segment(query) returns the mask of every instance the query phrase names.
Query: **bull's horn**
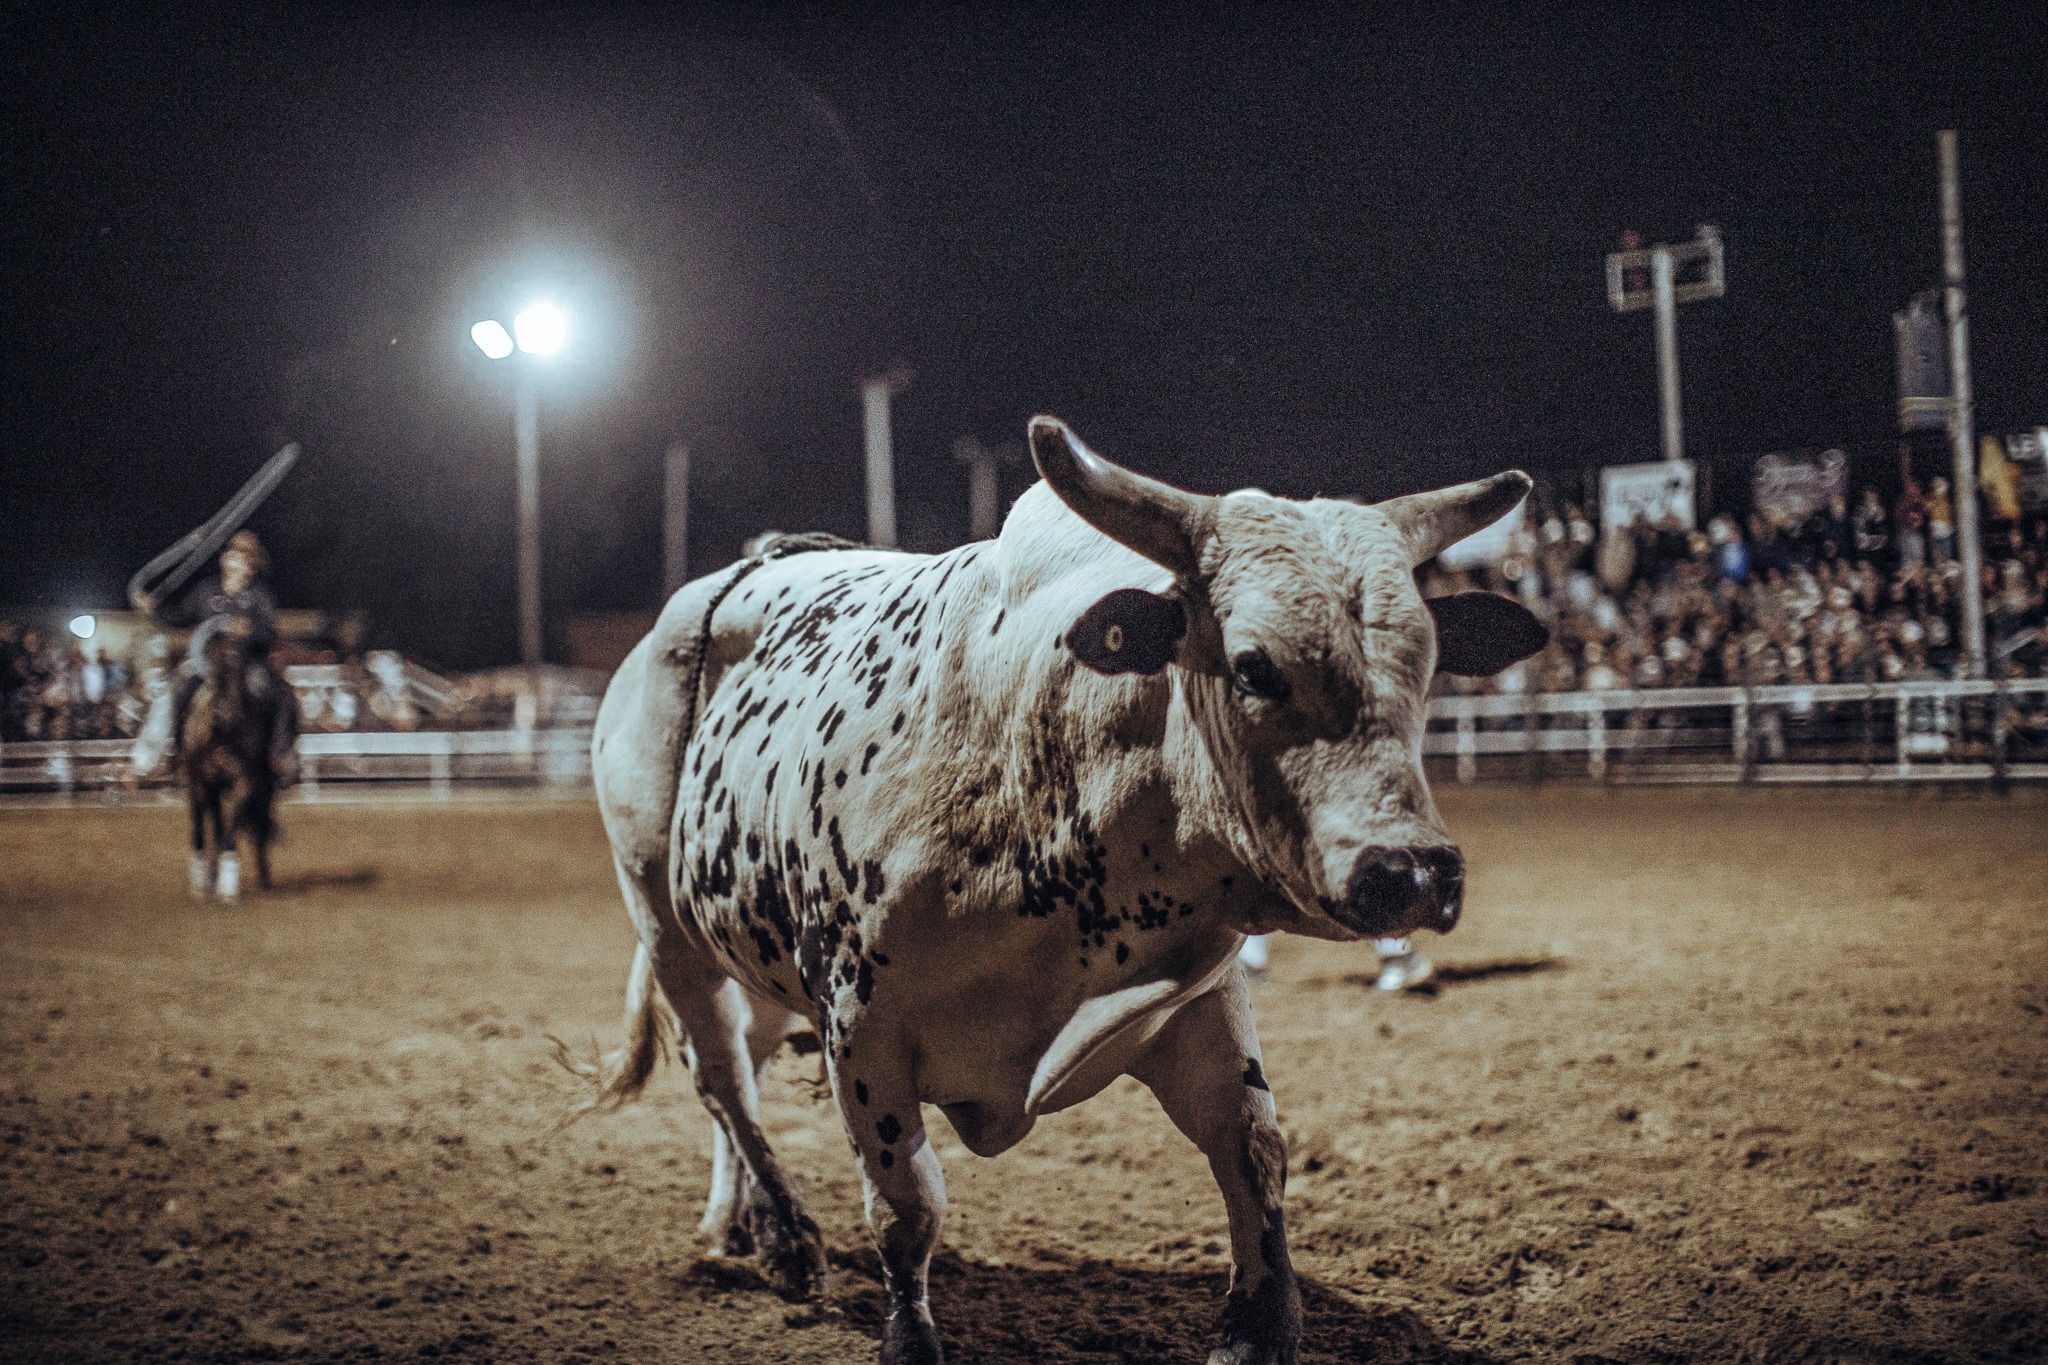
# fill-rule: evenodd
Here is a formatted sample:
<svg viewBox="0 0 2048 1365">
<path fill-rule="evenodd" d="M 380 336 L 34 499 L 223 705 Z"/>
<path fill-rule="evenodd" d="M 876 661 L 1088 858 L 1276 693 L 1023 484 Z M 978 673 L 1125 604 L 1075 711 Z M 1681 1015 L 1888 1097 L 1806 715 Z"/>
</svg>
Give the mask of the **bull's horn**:
<svg viewBox="0 0 2048 1365">
<path fill-rule="evenodd" d="M 1102 533 L 1173 572 L 1178 579 L 1192 580 L 1198 573 L 1198 546 L 1209 519 L 1209 500 L 1124 469 L 1089 450 L 1060 419 L 1043 415 L 1032 418 L 1028 434 L 1036 468 L 1057 495 L 1078 515 Z"/>
<path fill-rule="evenodd" d="M 1378 504 L 1407 542 L 1411 564 L 1420 565 L 1472 533 L 1486 527 L 1519 505 L 1534 484 L 1527 474 L 1517 470 L 1439 490 L 1398 497 Z"/>
</svg>

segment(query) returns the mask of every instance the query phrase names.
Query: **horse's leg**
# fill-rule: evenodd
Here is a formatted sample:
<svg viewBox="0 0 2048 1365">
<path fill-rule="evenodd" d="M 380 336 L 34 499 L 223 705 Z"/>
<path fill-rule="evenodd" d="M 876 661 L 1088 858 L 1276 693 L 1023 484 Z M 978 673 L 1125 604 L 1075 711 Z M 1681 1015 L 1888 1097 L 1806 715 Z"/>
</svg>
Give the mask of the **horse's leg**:
<svg viewBox="0 0 2048 1365">
<path fill-rule="evenodd" d="M 210 790 L 210 821 L 213 835 L 215 875 L 214 879 L 215 895 L 221 899 L 233 901 L 239 897 L 239 860 L 235 848 L 234 828 L 228 817 L 229 811 L 224 791 L 216 787 Z"/>
<path fill-rule="evenodd" d="M 201 784 L 193 780 L 187 780 L 188 811 L 190 823 L 189 886 L 192 899 L 203 900 L 209 897 L 212 891 L 212 873 L 206 851 L 206 827 L 205 794 Z"/>
<path fill-rule="evenodd" d="M 272 827 L 274 791 L 261 775 L 237 788 L 236 828 L 247 837 L 256 866 L 258 887 L 266 891 L 271 889 L 268 853 L 273 831 Z"/>
<path fill-rule="evenodd" d="M 273 818 L 273 808 L 274 794 L 266 791 L 257 798 L 258 808 L 252 836 L 259 888 L 267 892 L 272 890 L 269 850 L 274 833 Z"/>
</svg>

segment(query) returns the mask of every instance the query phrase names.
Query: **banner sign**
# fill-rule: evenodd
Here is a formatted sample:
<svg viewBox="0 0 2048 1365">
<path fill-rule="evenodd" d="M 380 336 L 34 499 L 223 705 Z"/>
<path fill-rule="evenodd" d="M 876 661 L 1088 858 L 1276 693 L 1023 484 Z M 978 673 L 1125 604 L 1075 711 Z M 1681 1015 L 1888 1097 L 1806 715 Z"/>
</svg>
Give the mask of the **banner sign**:
<svg viewBox="0 0 2048 1365">
<path fill-rule="evenodd" d="M 1754 508 L 1760 512 L 1777 513 L 1789 524 L 1796 525 L 1827 504 L 1829 498 L 1840 498 L 1846 507 L 1848 496 L 1848 457 L 1842 450 L 1832 449 L 1820 452 L 1778 452 L 1758 458 L 1753 477 Z"/>
<path fill-rule="evenodd" d="M 1652 463 L 1604 467 L 1599 475 L 1602 527 L 1622 527 L 1639 520 L 1655 526 L 1670 517 L 1689 530 L 1695 526 L 1695 470 L 1691 461 L 1660 461 Z"/>
<path fill-rule="evenodd" d="M 2032 431 L 2009 436 L 2005 440 L 2006 458 L 2017 467 L 2019 503 L 2023 511 L 2029 513 L 2048 511 L 2048 428 L 2038 428 Z"/>
</svg>

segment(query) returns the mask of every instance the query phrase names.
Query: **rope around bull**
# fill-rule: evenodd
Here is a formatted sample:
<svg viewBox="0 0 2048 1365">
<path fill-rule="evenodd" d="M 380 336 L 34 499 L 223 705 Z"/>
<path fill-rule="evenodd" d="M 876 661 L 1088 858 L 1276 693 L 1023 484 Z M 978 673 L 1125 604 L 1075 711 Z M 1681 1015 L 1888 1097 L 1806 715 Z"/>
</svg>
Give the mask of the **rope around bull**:
<svg viewBox="0 0 2048 1365">
<path fill-rule="evenodd" d="M 687 748 L 697 723 L 700 695 L 715 613 L 730 593 L 749 575 L 769 562 L 807 552 L 881 548 L 824 532 L 784 534 L 775 538 L 749 558 L 739 563 L 714 594 L 703 614 L 694 658 L 688 709 L 682 735 L 683 746 Z"/>
</svg>

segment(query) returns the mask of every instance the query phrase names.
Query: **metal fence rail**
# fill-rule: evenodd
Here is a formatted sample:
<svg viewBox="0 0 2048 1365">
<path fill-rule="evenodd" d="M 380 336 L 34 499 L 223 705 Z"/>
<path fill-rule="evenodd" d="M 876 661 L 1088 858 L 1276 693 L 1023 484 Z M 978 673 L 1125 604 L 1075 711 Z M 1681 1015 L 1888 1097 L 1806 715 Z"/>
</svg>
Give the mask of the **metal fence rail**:
<svg viewBox="0 0 2048 1365">
<path fill-rule="evenodd" d="M 321 733 L 302 736 L 298 743 L 302 777 L 295 798 L 305 801 L 332 799 L 371 787 L 414 787 L 437 798 L 489 789 L 526 790 L 563 794 L 589 786 L 591 730 L 586 728 L 518 730 Z M 127 792 L 147 792 L 175 785 L 165 776 L 138 782 L 130 765 L 131 740 L 95 740 L 70 742 L 17 742 L 0 745 L 0 792 L 66 796 L 95 792 L 114 799 Z"/>
<path fill-rule="evenodd" d="M 1430 704 L 1424 758 L 1462 783 L 1487 778 L 1673 783 L 1961 781 L 1999 783 L 2048 779 L 2048 679 L 1692 689 L 1434 698 Z M 591 729 L 572 728 L 516 730 L 322 733 L 301 737 L 301 801 L 329 799 L 376 787 L 410 787 L 436 797 L 495 789 L 563 793 L 588 788 Z M 0 743 L 0 794 L 101 794 L 104 800 L 169 786 L 164 778 L 141 784 L 131 772 L 128 740 Z"/>
<path fill-rule="evenodd" d="M 1449 765 L 1458 782 L 1515 775 L 1530 780 L 1577 777 L 1598 781 L 1733 783 L 1739 782 L 2021 781 L 2048 778 L 2048 679 L 1682 689 L 1434 698 L 1430 704 L 1424 756 Z"/>
</svg>

